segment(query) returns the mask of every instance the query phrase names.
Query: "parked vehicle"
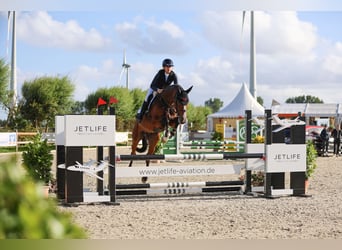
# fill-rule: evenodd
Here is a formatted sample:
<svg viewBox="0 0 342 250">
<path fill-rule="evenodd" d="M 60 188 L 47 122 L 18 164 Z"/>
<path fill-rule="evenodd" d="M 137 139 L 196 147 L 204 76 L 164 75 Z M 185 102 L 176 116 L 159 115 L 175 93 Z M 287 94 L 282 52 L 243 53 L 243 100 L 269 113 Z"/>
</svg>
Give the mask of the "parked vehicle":
<svg viewBox="0 0 342 250">
<path fill-rule="evenodd" d="M 323 126 L 319 126 L 309 125 L 307 126 L 306 127 L 306 141 L 311 140 L 313 141 L 319 157 L 323 155 L 322 140 L 320 137 L 320 134 L 323 128 Z M 332 152 L 333 150 L 333 146 L 334 140 L 331 136 L 329 139 L 329 145 L 328 152 Z"/>
</svg>

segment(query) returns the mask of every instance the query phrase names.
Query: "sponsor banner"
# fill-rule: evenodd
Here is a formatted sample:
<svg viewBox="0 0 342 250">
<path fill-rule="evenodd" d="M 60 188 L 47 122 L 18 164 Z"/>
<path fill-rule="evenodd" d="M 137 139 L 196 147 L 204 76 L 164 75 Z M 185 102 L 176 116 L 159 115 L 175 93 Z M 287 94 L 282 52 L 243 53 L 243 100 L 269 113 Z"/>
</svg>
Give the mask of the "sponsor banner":
<svg viewBox="0 0 342 250">
<path fill-rule="evenodd" d="M 65 146 L 112 146 L 116 144 L 115 137 L 115 116 L 111 115 L 102 116 L 96 115 L 65 115 L 64 118 L 64 130 Z"/>
<path fill-rule="evenodd" d="M 209 175 L 215 175 L 236 174 L 240 174 L 241 169 L 244 168 L 244 165 L 212 165 L 208 166 L 204 165 L 198 166 L 168 166 L 146 167 L 120 167 L 116 168 L 116 177 L 141 177 L 146 176 L 150 177 L 173 176 L 188 176 Z"/>
<path fill-rule="evenodd" d="M 270 173 L 283 172 L 306 172 L 306 144 L 294 144 L 296 145 L 290 144 L 272 144 L 270 145 L 266 145 L 266 172 Z"/>
<path fill-rule="evenodd" d="M 11 146 L 16 146 L 17 144 L 17 136 L 15 132 L 9 132 L 7 133 L 0 133 L 0 146 L 4 147 Z"/>
</svg>

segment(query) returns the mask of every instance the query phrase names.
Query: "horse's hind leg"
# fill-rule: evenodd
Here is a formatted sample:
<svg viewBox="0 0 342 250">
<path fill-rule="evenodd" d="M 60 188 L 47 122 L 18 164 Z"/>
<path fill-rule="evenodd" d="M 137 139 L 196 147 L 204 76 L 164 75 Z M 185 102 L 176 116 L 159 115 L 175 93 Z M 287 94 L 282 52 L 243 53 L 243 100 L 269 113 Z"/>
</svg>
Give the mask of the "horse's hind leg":
<svg viewBox="0 0 342 250">
<path fill-rule="evenodd" d="M 131 154 L 132 155 L 136 155 L 136 147 L 138 146 L 139 140 L 140 139 L 132 139 Z M 133 162 L 133 160 L 130 160 L 129 167 L 131 167 Z"/>
<path fill-rule="evenodd" d="M 148 140 L 149 142 L 149 146 L 147 155 L 154 155 L 156 146 L 160 138 L 159 135 L 159 133 L 154 133 L 156 134 L 149 134 Z M 148 177 L 144 176 L 146 177 L 142 177 L 142 179 L 141 179 L 143 183 L 146 183 L 148 179 Z M 148 167 L 150 163 L 150 159 L 146 160 L 146 166 Z"/>
<path fill-rule="evenodd" d="M 132 155 L 136 155 L 136 150 L 139 142 L 142 138 L 142 135 L 139 130 L 137 123 L 136 123 L 133 130 L 132 137 L 131 154 Z M 131 160 L 129 164 L 129 167 L 131 167 L 133 162 L 133 160 Z"/>
<path fill-rule="evenodd" d="M 136 143 L 134 139 L 132 139 L 131 154 L 132 155 L 136 155 L 136 146 L 139 144 L 137 143 Z M 130 160 L 129 165 L 127 166 L 131 167 L 133 162 L 133 160 Z"/>
</svg>

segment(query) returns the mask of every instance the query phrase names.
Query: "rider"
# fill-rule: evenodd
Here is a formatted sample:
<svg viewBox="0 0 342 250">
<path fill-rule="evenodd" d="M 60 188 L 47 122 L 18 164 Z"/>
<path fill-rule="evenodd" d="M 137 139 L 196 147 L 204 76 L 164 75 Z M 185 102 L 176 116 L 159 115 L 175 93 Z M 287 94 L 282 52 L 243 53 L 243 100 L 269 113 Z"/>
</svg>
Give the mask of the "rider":
<svg viewBox="0 0 342 250">
<path fill-rule="evenodd" d="M 162 65 L 163 69 L 159 70 L 157 74 L 155 76 L 148 90 L 143 104 L 136 117 L 139 122 L 141 121 L 143 116 L 146 111 L 151 100 L 157 93 L 161 93 L 163 90 L 165 88 L 173 83 L 178 85 L 178 81 L 176 73 L 172 70 L 174 65 L 172 60 L 168 58 L 163 60 Z"/>
</svg>

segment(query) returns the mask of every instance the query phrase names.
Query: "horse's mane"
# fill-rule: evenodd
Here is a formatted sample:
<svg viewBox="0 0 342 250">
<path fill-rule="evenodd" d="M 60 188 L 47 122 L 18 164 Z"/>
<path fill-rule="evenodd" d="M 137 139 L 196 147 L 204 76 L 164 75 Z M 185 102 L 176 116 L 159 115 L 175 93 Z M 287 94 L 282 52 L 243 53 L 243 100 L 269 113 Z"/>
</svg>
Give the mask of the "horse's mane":
<svg viewBox="0 0 342 250">
<path fill-rule="evenodd" d="M 182 92 L 184 90 L 182 86 L 178 84 L 174 84 L 167 86 L 164 90 L 168 89 L 168 90 L 176 88 L 181 90 Z"/>
</svg>

